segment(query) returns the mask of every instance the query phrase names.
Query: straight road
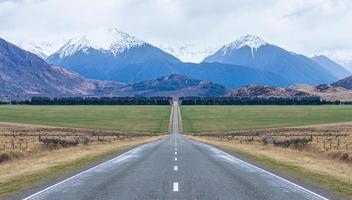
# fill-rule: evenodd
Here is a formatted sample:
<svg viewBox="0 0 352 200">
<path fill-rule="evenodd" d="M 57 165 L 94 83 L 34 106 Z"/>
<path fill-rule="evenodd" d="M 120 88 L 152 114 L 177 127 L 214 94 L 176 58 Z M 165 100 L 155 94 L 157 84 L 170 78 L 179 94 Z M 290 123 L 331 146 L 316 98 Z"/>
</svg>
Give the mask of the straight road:
<svg viewBox="0 0 352 200">
<path fill-rule="evenodd" d="M 213 200 L 222 199 L 226 200 L 235 199 L 252 200 L 256 199 L 267 200 L 283 199 L 287 200 L 322 199 L 326 198 L 264 170 L 239 159 L 211 146 L 190 140 L 179 134 L 177 102 L 173 106 L 174 112 L 172 133 L 168 138 L 138 147 L 124 154 L 54 185 L 24 199 L 48 199 L 52 200 L 59 199 L 71 200 L 90 199 L 120 199 L 124 200 L 135 199 L 141 200 L 154 199 L 202 199 Z"/>
</svg>

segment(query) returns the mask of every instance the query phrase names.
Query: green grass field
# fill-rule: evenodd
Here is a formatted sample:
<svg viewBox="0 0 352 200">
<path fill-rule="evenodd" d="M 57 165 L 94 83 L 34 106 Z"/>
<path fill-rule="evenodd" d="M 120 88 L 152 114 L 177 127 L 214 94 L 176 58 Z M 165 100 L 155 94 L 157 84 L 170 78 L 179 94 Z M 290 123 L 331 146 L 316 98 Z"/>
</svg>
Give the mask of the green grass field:
<svg viewBox="0 0 352 200">
<path fill-rule="evenodd" d="M 13 122 L 33 124 L 47 125 L 63 127 L 82 128 L 104 130 L 124 131 L 143 132 L 159 133 L 167 131 L 168 122 L 170 113 L 170 106 L 40 106 L 18 105 L 2 105 L 0 108 L 0 121 L 7 122 Z"/>
<path fill-rule="evenodd" d="M 319 124 L 352 121 L 352 106 L 326 105 L 321 106 L 181 106 L 182 119 L 185 132 L 189 133 L 210 132 L 214 132 L 218 131 L 223 132 L 260 129 L 298 126 L 315 124 Z"/>
</svg>

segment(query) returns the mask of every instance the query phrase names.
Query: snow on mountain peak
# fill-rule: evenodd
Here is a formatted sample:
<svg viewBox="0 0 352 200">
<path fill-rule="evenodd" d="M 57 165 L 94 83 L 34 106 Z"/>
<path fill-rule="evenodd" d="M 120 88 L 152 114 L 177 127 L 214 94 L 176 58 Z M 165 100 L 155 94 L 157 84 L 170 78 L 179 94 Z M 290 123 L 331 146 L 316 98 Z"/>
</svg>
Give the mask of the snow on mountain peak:
<svg viewBox="0 0 352 200">
<path fill-rule="evenodd" d="M 91 37 L 84 36 L 79 38 L 75 38 L 70 40 L 57 52 L 61 58 L 63 57 L 70 56 L 79 51 L 85 52 L 86 53 L 89 48 L 93 48 L 98 50 L 102 50 L 109 51 L 115 55 L 115 56 L 126 51 L 131 48 L 141 46 L 147 43 L 143 42 L 145 41 L 140 40 L 135 37 L 123 32 L 119 31 L 115 29 L 110 29 L 110 30 L 100 33 L 94 37 L 94 35 Z"/>
<path fill-rule="evenodd" d="M 34 42 L 22 41 L 18 42 L 17 45 L 18 46 L 23 49 L 35 54 L 43 59 L 45 59 L 50 55 L 56 52 L 62 45 L 63 41 L 59 41 L 48 40 L 44 41 L 38 41 Z"/>
<path fill-rule="evenodd" d="M 246 46 L 250 48 L 251 48 L 252 56 L 253 58 L 254 56 L 254 52 L 262 46 L 266 45 L 267 43 L 259 37 L 258 36 L 250 35 L 246 35 L 235 41 L 224 46 L 222 49 L 224 55 L 228 53 L 229 51 L 239 49 Z"/>
<path fill-rule="evenodd" d="M 78 51 L 82 51 L 85 52 L 89 49 L 90 41 L 86 38 L 88 37 L 84 36 L 80 38 L 75 38 L 71 39 L 60 49 L 59 49 L 57 53 L 59 54 L 60 58 L 61 58 L 72 55 Z"/>
<path fill-rule="evenodd" d="M 32 42 L 28 43 L 23 43 L 23 42 L 18 45 L 19 47 L 32 53 L 37 55 L 38 56 L 43 59 L 46 59 L 47 55 L 44 52 L 43 48 L 36 44 Z"/>
<path fill-rule="evenodd" d="M 207 56 L 214 53 L 217 49 L 220 49 L 217 47 L 201 47 L 197 45 L 193 44 L 173 45 L 163 45 L 161 44 L 156 46 L 160 47 L 159 48 L 172 55 L 173 55 L 184 62 L 190 62 L 199 63 Z"/>
<path fill-rule="evenodd" d="M 131 48 L 138 47 L 143 45 L 146 44 L 144 41 L 140 40 L 133 36 L 130 36 L 129 34 L 119 31 L 115 29 L 111 29 L 113 30 L 108 31 L 112 33 L 112 41 L 110 47 L 110 49 L 115 56 L 120 53 L 122 53 L 127 50 Z"/>
</svg>

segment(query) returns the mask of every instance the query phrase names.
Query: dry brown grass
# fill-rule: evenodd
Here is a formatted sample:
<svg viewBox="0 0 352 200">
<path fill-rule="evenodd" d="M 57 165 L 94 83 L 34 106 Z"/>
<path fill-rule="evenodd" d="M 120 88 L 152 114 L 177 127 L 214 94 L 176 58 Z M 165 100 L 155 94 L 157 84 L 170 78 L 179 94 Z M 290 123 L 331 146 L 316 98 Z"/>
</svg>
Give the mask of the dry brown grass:
<svg viewBox="0 0 352 200">
<path fill-rule="evenodd" d="M 297 86 L 292 86 L 293 89 L 304 92 L 311 94 L 309 95 L 319 96 L 322 98 L 321 99 L 329 101 L 341 101 L 350 102 L 352 99 L 352 91 L 341 87 L 327 87 L 327 89 L 322 91 L 319 91 L 315 86 L 305 85 L 295 85 Z"/>
<path fill-rule="evenodd" d="M 277 147 L 270 145 L 262 145 L 246 143 L 242 143 L 242 144 L 237 141 L 231 141 L 218 138 L 211 137 L 207 137 L 187 136 L 193 139 L 203 142 L 212 144 L 218 146 L 224 147 L 227 149 L 232 149 L 250 153 L 259 156 L 263 156 L 275 159 L 276 160 L 296 165 L 300 167 L 322 173 L 326 173 L 340 178 L 345 180 L 348 182 L 352 182 L 352 164 L 347 162 L 339 161 L 330 157 L 325 154 L 320 154 L 313 151 L 303 151 L 287 148 L 283 148 Z"/>
<path fill-rule="evenodd" d="M 266 130 L 251 131 L 221 134 L 218 133 L 189 135 L 189 138 L 217 146 L 226 150 L 238 153 L 250 159 L 253 159 L 280 171 L 286 172 L 290 175 L 315 184 L 325 187 L 329 190 L 352 198 L 352 123 L 338 123 L 336 124 L 330 124 L 309 126 L 293 128 L 285 128 Z"/>
<path fill-rule="evenodd" d="M 19 153 L 24 155 L 29 154 L 33 154 L 47 150 L 51 150 L 84 144 L 92 144 L 111 143 L 117 141 L 124 141 L 130 138 L 149 136 L 147 133 L 129 133 L 109 131 L 100 131 L 80 129 L 66 128 L 52 127 L 33 125 L 10 123 L 0 123 L 0 163 L 10 159 L 19 157 L 21 156 L 15 156 Z"/>
<path fill-rule="evenodd" d="M 291 148 L 301 150 L 308 151 L 316 154 L 333 157 L 333 158 L 348 161 L 352 161 L 352 123 L 347 123 L 326 124 L 291 128 L 284 128 L 248 131 L 243 131 L 228 133 L 207 133 L 191 134 L 195 136 L 204 136 L 217 138 L 226 141 L 231 141 L 243 144 L 271 144 L 274 146 L 278 146 Z"/>
<path fill-rule="evenodd" d="M 107 144 L 98 144 L 82 145 L 74 147 L 68 148 L 64 148 L 52 151 L 46 151 L 38 152 L 34 154 L 28 154 L 20 159 L 15 160 L 7 162 L 0 164 L 0 182 L 5 182 L 12 179 L 14 177 L 23 175 L 48 168 L 63 163 L 71 161 L 87 156 L 92 156 L 104 153 L 105 152 L 114 151 L 118 152 L 118 151 L 132 147 L 140 144 L 150 142 L 159 139 L 165 136 L 154 136 L 152 137 L 148 137 L 130 138 L 124 141 L 115 141 L 111 143 Z"/>
</svg>

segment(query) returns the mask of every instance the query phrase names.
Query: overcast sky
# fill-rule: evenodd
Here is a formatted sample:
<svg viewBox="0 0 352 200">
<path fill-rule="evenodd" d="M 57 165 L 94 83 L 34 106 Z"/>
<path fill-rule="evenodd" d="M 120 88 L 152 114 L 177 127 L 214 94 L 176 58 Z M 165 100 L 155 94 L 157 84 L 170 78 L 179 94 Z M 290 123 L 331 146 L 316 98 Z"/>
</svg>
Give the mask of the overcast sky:
<svg viewBox="0 0 352 200">
<path fill-rule="evenodd" d="M 352 0 L 346 0 L 103 0 L 99 1 L 95 0 L 0 0 L 0 37 L 15 43 L 32 41 L 36 43 L 52 41 L 57 43 L 82 34 L 90 35 L 97 30 L 115 28 L 128 33 L 153 44 L 161 44 L 179 46 L 183 44 L 194 44 L 202 47 L 217 47 L 234 40 L 243 35 L 248 34 L 257 35 L 268 42 L 299 53 L 310 55 L 329 51 L 352 52 Z"/>
</svg>

